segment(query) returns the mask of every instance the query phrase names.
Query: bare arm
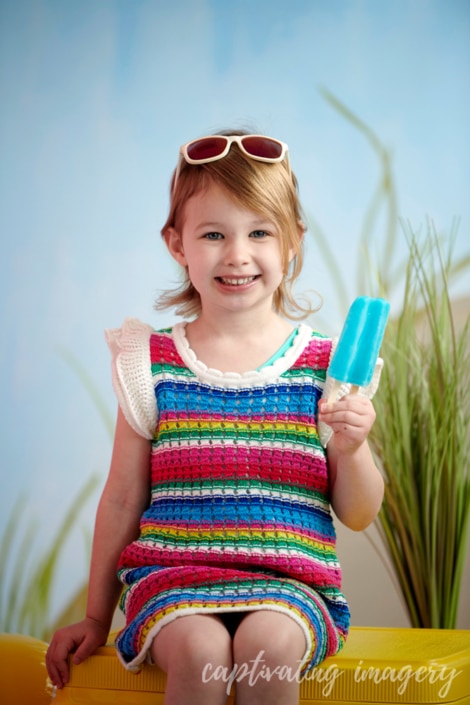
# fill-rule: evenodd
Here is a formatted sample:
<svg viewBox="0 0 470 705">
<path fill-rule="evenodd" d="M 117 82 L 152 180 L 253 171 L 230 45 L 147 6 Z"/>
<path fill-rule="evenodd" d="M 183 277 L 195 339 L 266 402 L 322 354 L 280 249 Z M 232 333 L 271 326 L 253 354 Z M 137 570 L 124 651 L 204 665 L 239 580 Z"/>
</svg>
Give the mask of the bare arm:
<svg viewBox="0 0 470 705">
<path fill-rule="evenodd" d="M 150 483 L 150 442 L 137 434 L 129 425 L 119 409 L 110 470 L 98 507 L 95 524 L 90 571 L 86 617 L 83 621 L 57 631 L 52 639 L 46 658 L 49 675 L 54 684 L 61 688 L 69 678 L 67 660 L 69 653 L 74 652 L 73 662 L 78 663 L 85 659 L 99 646 L 106 642 L 113 616 L 122 586 L 116 576 L 118 560 L 123 549 L 139 536 L 139 520 L 149 501 Z"/>
<path fill-rule="evenodd" d="M 89 594 L 87 606 L 87 617 L 100 623 L 109 630 L 116 605 L 122 586 L 116 577 L 116 568 L 122 550 L 139 536 L 139 520 L 143 511 L 149 503 L 150 481 L 150 442 L 133 431 L 119 410 L 110 472 L 99 503 L 95 525 L 89 584 Z"/>
<path fill-rule="evenodd" d="M 331 492 L 331 504 L 335 513 L 344 524 L 355 531 L 362 531 L 374 520 L 381 506 L 384 490 L 383 478 L 376 466 L 366 438 L 375 420 L 375 413 L 372 403 L 366 398 L 357 394 L 345 396 L 337 402 L 327 405 L 323 400 L 319 406 L 319 418 L 333 428 L 333 436 L 328 444 L 327 452 Z"/>
</svg>

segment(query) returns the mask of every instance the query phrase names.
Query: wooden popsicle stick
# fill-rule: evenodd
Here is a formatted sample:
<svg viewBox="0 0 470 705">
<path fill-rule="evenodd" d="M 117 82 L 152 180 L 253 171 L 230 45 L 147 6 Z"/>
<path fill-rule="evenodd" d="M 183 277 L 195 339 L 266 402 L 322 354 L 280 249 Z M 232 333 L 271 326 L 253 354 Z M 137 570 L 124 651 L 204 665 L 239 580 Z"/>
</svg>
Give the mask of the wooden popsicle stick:
<svg viewBox="0 0 470 705">
<path fill-rule="evenodd" d="M 328 403 L 332 403 L 337 400 L 338 394 L 342 385 L 342 382 L 334 379 L 327 400 Z M 349 393 L 352 394 L 356 394 L 359 392 L 360 386 L 358 385 L 351 385 Z"/>
<path fill-rule="evenodd" d="M 341 387 L 341 382 L 335 379 L 332 379 L 333 383 L 330 390 L 327 400 L 327 403 L 334 403 L 337 399 L 337 397 Z"/>
</svg>

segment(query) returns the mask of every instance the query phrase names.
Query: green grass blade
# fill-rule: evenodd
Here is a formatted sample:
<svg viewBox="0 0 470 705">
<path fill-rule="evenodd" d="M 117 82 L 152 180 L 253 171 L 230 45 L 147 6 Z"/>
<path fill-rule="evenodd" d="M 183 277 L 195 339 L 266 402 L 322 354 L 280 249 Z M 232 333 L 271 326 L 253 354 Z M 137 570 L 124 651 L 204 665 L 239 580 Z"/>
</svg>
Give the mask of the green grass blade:
<svg viewBox="0 0 470 705">
<path fill-rule="evenodd" d="M 402 312 L 385 337 L 382 352 L 386 364 L 376 401 L 377 419 L 371 434 L 371 445 L 385 476 L 386 486 L 385 498 L 378 522 L 381 526 L 381 537 L 395 567 L 413 625 L 443 628 L 455 628 L 464 562 L 466 557 L 470 508 L 469 467 L 470 389 L 468 339 L 469 321 L 458 331 L 454 321 L 449 289 L 453 271 L 452 240 L 444 253 L 441 239 L 431 227 L 424 241 L 418 241 L 411 229 L 406 230 L 410 253 Z M 469 258 L 461 258 L 461 265 Z"/>
</svg>

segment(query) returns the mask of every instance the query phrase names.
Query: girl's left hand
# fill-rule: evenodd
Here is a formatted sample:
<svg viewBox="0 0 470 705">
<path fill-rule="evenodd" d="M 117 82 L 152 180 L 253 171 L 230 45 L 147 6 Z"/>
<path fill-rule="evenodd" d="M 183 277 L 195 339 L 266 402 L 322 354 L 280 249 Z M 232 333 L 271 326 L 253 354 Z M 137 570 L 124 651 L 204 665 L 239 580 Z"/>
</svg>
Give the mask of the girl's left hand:
<svg viewBox="0 0 470 705">
<path fill-rule="evenodd" d="M 337 451 L 341 453 L 352 453 L 364 443 L 374 423 L 376 416 L 372 402 L 366 397 L 359 394 L 348 394 L 333 403 L 328 403 L 326 399 L 320 399 L 319 404 L 319 410 L 318 419 L 332 428 L 334 435 L 334 444 Z"/>
</svg>

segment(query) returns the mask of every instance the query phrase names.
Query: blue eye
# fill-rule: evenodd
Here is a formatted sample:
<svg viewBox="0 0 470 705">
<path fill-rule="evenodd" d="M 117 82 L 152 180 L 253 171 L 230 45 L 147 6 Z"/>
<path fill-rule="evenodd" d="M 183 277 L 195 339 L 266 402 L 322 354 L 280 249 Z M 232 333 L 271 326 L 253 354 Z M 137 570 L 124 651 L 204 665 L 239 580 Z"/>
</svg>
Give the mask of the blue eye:
<svg viewBox="0 0 470 705">
<path fill-rule="evenodd" d="M 262 230 L 256 230 L 251 233 L 250 232 L 250 237 L 256 238 L 257 239 L 261 239 L 268 236 L 268 234 L 266 231 Z"/>
<path fill-rule="evenodd" d="M 223 239 L 223 235 L 221 233 L 217 232 L 209 232 L 204 235 L 204 239 L 205 238 L 209 240 L 218 240 Z"/>
</svg>

